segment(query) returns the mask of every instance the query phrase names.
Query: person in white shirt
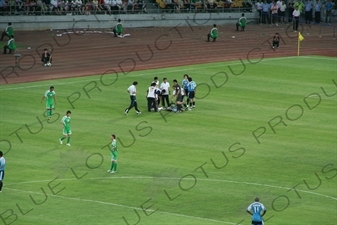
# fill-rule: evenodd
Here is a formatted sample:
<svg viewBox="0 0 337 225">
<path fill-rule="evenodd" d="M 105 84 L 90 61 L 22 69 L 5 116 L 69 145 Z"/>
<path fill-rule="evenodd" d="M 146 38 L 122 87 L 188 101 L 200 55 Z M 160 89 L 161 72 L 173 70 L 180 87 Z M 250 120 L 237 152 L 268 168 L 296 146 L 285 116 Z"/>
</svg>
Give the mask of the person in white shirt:
<svg viewBox="0 0 337 225">
<path fill-rule="evenodd" d="M 156 102 L 157 97 L 156 88 L 156 83 L 152 83 L 150 87 L 148 88 L 146 97 L 147 99 L 148 112 L 151 112 L 151 108 L 154 108 L 154 111 L 157 112 L 158 110 Z"/>
<path fill-rule="evenodd" d="M 298 30 L 299 21 L 300 17 L 300 10 L 299 12 L 297 5 L 294 10 L 292 15 L 293 17 L 293 28 L 294 32 L 297 32 Z"/>
<path fill-rule="evenodd" d="M 259 1 L 255 3 L 255 6 L 257 10 L 259 17 L 258 23 L 261 24 L 262 24 L 262 4 L 261 0 L 259 0 Z"/>
<path fill-rule="evenodd" d="M 278 20 L 282 23 L 286 23 L 285 13 L 287 6 L 288 5 L 286 5 L 284 0 L 282 0 L 282 3 L 279 9 L 280 9 L 280 15 L 279 19 L 281 20 Z"/>
<path fill-rule="evenodd" d="M 167 78 L 163 78 L 163 82 L 161 83 L 160 88 L 161 90 L 165 90 L 165 91 L 162 95 L 162 106 L 165 107 L 165 100 L 166 102 L 168 107 L 170 104 L 169 100 L 170 90 L 170 85 L 168 81 L 167 83 Z"/>
<path fill-rule="evenodd" d="M 134 106 L 137 114 L 141 114 L 141 113 L 137 106 L 136 96 L 137 92 L 136 87 L 138 84 L 137 80 L 136 82 L 135 80 L 132 85 L 127 89 L 128 94 L 129 92 L 131 102 L 129 107 L 125 109 L 125 114 L 127 115 L 130 110 L 131 110 Z"/>
</svg>

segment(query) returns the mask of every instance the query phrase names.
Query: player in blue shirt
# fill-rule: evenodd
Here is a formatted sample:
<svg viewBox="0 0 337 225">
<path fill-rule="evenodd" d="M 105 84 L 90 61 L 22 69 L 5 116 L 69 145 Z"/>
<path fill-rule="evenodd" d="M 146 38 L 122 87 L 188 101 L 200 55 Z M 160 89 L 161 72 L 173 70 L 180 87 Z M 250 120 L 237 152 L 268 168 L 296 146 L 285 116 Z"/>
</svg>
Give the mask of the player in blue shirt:
<svg viewBox="0 0 337 225">
<path fill-rule="evenodd" d="M 189 101 L 190 106 L 190 110 L 192 107 L 195 108 L 195 101 L 194 101 L 196 89 L 196 84 L 192 79 L 191 77 L 188 77 L 188 82 L 189 80 L 188 87 L 188 98 L 190 102 Z"/>
<path fill-rule="evenodd" d="M 5 166 L 6 164 L 4 156 L 3 158 L 3 153 L 4 152 L 0 151 L 0 193 L 2 190 L 4 176 Z"/>
<path fill-rule="evenodd" d="M 190 77 L 186 74 L 184 74 L 184 78 L 182 82 L 182 86 L 181 86 L 184 91 L 184 96 L 182 97 L 186 96 L 187 99 L 186 104 L 189 105 L 188 90 L 188 82 L 189 84 L 188 77 Z M 184 102 L 184 99 L 183 100 Z M 185 107 L 186 109 L 186 106 Z"/>
<path fill-rule="evenodd" d="M 265 214 L 266 213 L 266 209 L 263 204 L 259 202 L 259 198 L 257 196 L 255 199 L 255 202 L 249 205 L 246 211 L 250 214 L 252 215 L 252 225 L 263 225 L 263 218 L 262 218 Z"/>
</svg>

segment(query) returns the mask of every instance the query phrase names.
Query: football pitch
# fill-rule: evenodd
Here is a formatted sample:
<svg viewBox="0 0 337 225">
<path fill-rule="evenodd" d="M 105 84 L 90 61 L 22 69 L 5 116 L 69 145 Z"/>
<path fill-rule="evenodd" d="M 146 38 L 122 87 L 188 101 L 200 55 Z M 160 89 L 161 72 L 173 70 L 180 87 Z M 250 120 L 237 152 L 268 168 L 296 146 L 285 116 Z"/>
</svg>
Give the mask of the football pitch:
<svg viewBox="0 0 337 225">
<path fill-rule="evenodd" d="M 265 224 L 281 224 L 304 225 L 313 224 L 336 225 L 337 218 L 337 59 L 317 56 L 264 59 L 260 61 L 237 61 L 205 64 L 132 72 L 126 74 L 120 73 L 0 86 L 0 97 L 1 135 L 0 148 L 5 154 L 7 164 L 3 190 L 0 194 L 0 224 L 27 225 L 122 225 L 127 224 L 160 225 L 251 224 L 251 216 L 244 211 L 257 195 L 267 209 Z M 196 99 L 196 108 L 183 113 L 161 112 L 147 112 L 146 91 L 155 76 L 161 81 L 166 76 L 172 87 L 174 78 L 181 82 L 185 73 L 190 75 L 197 84 Z M 48 121 L 44 114 L 45 102 L 40 103 L 43 94 L 52 84 L 55 88 L 57 102 L 52 119 Z M 60 145 L 58 139 L 62 137 L 61 120 L 67 110 L 72 110 L 72 129 L 71 146 Z M 110 166 L 109 144 L 111 134 L 116 134 L 119 149 L 118 162 L 118 172 L 114 174 L 106 173 Z M 137 115 L 133 108 L 126 116 L 123 110 L 131 103 L 126 89 L 137 80 L 137 100 L 141 115 Z"/>
</svg>

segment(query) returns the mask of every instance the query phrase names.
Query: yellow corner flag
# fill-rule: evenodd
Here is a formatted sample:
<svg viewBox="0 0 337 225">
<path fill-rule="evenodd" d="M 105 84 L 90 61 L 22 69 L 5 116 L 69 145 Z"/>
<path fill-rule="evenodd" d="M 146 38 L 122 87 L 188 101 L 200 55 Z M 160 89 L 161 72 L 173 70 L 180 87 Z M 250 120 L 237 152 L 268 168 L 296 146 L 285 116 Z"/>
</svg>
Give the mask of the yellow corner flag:
<svg viewBox="0 0 337 225">
<path fill-rule="evenodd" d="M 299 31 L 298 36 L 298 55 L 299 57 L 300 47 L 300 43 L 303 39 L 304 41 L 304 38 Z"/>
<path fill-rule="evenodd" d="M 304 40 L 304 37 L 302 36 L 300 32 L 299 31 L 298 40 L 300 41 Z"/>
</svg>

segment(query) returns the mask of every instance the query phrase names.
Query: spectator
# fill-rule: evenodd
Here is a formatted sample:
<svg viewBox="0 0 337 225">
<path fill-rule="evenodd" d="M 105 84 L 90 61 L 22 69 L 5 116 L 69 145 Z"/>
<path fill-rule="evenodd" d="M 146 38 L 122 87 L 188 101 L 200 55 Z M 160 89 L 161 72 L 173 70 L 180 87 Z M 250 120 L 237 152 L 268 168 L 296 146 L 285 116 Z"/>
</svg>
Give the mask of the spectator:
<svg viewBox="0 0 337 225">
<path fill-rule="evenodd" d="M 172 0 L 164 0 L 164 1 L 166 7 L 165 8 L 170 10 L 171 11 L 175 10 L 174 9 L 174 2 L 173 4 Z"/>
<path fill-rule="evenodd" d="M 305 23 L 308 24 L 309 22 L 309 25 L 312 21 L 312 10 L 313 6 L 311 1 L 307 0 L 306 0 L 305 7 Z"/>
<path fill-rule="evenodd" d="M 141 0 L 135 0 L 136 3 L 138 8 L 141 10 L 142 10 L 143 13 L 147 14 L 147 7 L 146 3 Z"/>
<path fill-rule="evenodd" d="M 16 10 L 16 4 L 15 0 L 10 0 L 8 1 L 9 11 L 9 15 L 15 14 Z"/>
<path fill-rule="evenodd" d="M 5 0 L 0 0 L 0 14 L 4 14 L 3 13 L 5 10 L 6 4 Z"/>
<path fill-rule="evenodd" d="M 104 0 L 98 0 L 98 7 L 100 10 L 104 10 Z"/>
<path fill-rule="evenodd" d="M 56 0 L 51 0 L 51 11 L 55 10 L 55 13 L 58 15 L 60 15 L 60 9 L 59 11 L 58 1 Z"/>
<path fill-rule="evenodd" d="M 12 35 L 11 37 L 4 46 L 3 54 L 7 54 L 7 49 L 9 50 L 9 54 L 12 53 L 13 50 L 15 53 L 16 48 L 15 39 L 14 41 L 14 36 Z"/>
<path fill-rule="evenodd" d="M 263 2 L 262 4 L 261 0 L 258 0 L 255 4 L 256 9 L 258 13 L 259 17 L 258 23 L 261 24 L 262 24 L 262 8 Z"/>
<path fill-rule="evenodd" d="M 280 18 L 279 18 L 281 23 L 286 23 L 285 12 L 287 7 L 284 0 L 282 0 L 282 2 L 280 8 Z"/>
<path fill-rule="evenodd" d="M 12 24 L 13 23 L 9 22 L 2 34 L 1 38 L 0 40 L 3 41 L 4 36 L 8 36 L 6 37 L 11 38 L 11 36 L 14 36 L 14 30 L 12 26 Z"/>
<path fill-rule="evenodd" d="M 270 7 L 266 0 L 264 0 L 264 3 L 262 5 L 262 23 L 264 24 L 268 23 L 268 24 L 270 23 L 269 16 L 269 9 Z"/>
<path fill-rule="evenodd" d="M 115 0 L 111 0 L 110 5 L 111 3 L 111 9 L 112 13 L 116 14 L 119 10 L 119 7 L 117 5 L 117 1 Z"/>
<path fill-rule="evenodd" d="M 320 2 L 318 1 L 320 0 L 316 0 L 315 9 L 315 23 L 318 24 L 320 23 L 321 17 L 321 8 L 322 6 Z"/>
<path fill-rule="evenodd" d="M 298 31 L 298 27 L 300 18 L 300 11 L 299 11 L 297 6 L 296 6 L 293 12 L 293 28 L 294 32 L 297 32 Z"/>
<path fill-rule="evenodd" d="M 125 10 L 125 5 L 122 0 L 116 0 L 117 5 L 119 9 L 119 11 L 121 11 Z"/>
<path fill-rule="evenodd" d="M 333 4 L 331 0 L 327 0 L 329 1 L 327 2 L 325 7 L 326 9 L 325 24 L 331 25 L 329 24 L 331 24 L 331 20 L 332 12 Z"/>
<path fill-rule="evenodd" d="M 271 8 L 272 22 L 273 23 L 269 26 L 271 26 L 275 23 L 276 26 L 278 26 L 278 5 L 275 3 L 277 2 L 273 2 L 273 4 Z"/>
<path fill-rule="evenodd" d="M 105 13 L 106 14 L 107 14 L 107 10 L 110 15 L 111 13 L 111 0 L 104 0 L 104 9 L 106 10 Z"/>
<path fill-rule="evenodd" d="M 289 4 L 288 5 L 288 11 L 289 15 L 288 18 L 288 22 L 291 23 L 292 21 L 293 15 L 292 17 L 294 9 L 294 5 L 293 0 L 290 0 Z"/>
<path fill-rule="evenodd" d="M 135 2 L 135 0 L 128 0 L 127 5 L 127 10 L 131 10 L 131 13 L 134 14 L 134 10 L 136 5 Z"/>
<path fill-rule="evenodd" d="M 96 15 L 97 11 L 100 12 L 101 10 L 98 3 L 98 0 L 93 0 L 92 3 L 93 10 Z"/>
</svg>

